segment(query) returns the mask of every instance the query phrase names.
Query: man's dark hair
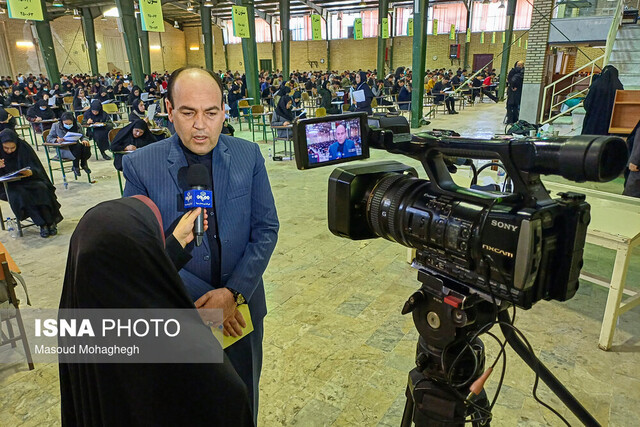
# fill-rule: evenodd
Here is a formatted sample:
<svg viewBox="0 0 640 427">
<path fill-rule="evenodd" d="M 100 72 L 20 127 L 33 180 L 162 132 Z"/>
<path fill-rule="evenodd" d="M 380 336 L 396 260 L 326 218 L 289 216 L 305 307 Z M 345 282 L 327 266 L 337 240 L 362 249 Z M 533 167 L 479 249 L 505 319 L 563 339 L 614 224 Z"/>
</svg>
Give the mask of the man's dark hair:
<svg viewBox="0 0 640 427">
<path fill-rule="evenodd" d="M 169 78 L 167 89 L 167 98 L 173 106 L 173 94 L 175 83 L 179 75 L 183 72 L 189 70 L 198 70 L 203 71 L 209 74 L 215 81 L 218 85 L 222 95 L 222 102 L 224 106 L 224 95 L 223 84 L 220 76 L 216 74 L 209 70 L 193 66 L 187 66 L 179 68 L 172 72 Z"/>
</svg>

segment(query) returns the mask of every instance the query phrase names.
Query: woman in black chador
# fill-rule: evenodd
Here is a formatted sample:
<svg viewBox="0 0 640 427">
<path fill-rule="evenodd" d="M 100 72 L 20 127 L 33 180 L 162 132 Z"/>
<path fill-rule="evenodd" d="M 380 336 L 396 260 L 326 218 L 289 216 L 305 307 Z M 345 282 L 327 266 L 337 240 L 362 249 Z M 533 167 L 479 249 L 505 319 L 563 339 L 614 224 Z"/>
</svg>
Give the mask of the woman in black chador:
<svg viewBox="0 0 640 427">
<path fill-rule="evenodd" d="M 58 234 L 56 224 L 60 222 L 63 218 L 60 212 L 60 207 L 55 194 L 55 188 L 49 179 L 40 161 L 31 147 L 11 129 L 5 129 L 0 134 L 0 175 L 5 175 L 27 167 L 31 169 L 28 177 L 8 184 L 9 197 L 11 208 L 19 221 L 30 217 L 34 223 L 40 227 L 40 235 L 44 238 Z M 3 185 L 0 189 L 0 198 L 7 200 Z"/>
<path fill-rule="evenodd" d="M 583 104 L 586 111 L 581 134 L 586 135 L 608 135 L 611 118 L 616 92 L 618 90 L 623 90 L 623 86 L 618 77 L 618 70 L 610 65 L 606 65 L 603 69 L 599 78 L 594 78 Z"/>
<path fill-rule="evenodd" d="M 184 249 L 193 239 L 192 227 L 199 210 L 193 211 L 183 217 L 165 242 L 160 213 L 151 200 L 143 196 L 135 196 L 101 203 L 87 212 L 79 222 L 71 238 L 60 305 L 60 309 L 172 309 L 193 310 L 193 322 L 180 329 L 193 339 L 179 349 L 186 354 L 193 352 L 223 352 L 210 329 L 202 323 L 177 271 L 192 257 Z M 222 363 L 59 363 L 62 427 L 73 426 L 222 426 L 244 427 L 253 425 L 246 387 L 225 356 Z"/>
<path fill-rule="evenodd" d="M 117 170 L 122 170 L 122 156 L 121 152 L 131 152 L 157 141 L 156 137 L 152 134 L 144 120 L 138 119 L 120 130 L 111 143 L 111 150 L 114 154 L 114 165 Z"/>
<path fill-rule="evenodd" d="M 83 124 L 90 125 L 100 124 L 105 126 L 90 128 L 92 137 L 100 150 L 104 160 L 110 160 L 111 158 L 106 154 L 105 150 L 109 149 L 109 144 L 108 135 L 112 127 L 109 123 L 109 118 L 107 113 L 103 109 L 102 103 L 98 100 L 93 100 L 90 105 L 90 109 L 83 117 Z"/>
</svg>

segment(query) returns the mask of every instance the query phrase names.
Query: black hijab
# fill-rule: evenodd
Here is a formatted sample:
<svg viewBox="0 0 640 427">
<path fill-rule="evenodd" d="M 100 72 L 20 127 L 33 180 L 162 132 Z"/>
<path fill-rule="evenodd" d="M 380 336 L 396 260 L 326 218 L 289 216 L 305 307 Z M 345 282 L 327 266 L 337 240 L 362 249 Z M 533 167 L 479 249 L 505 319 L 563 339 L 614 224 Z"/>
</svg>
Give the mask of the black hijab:
<svg viewBox="0 0 640 427">
<path fill-rule="evenodd" d="M 9 120 L 9 113 L 3 108 L 5 107 L 0 106 L 0 131 L 1 131 L 5 129 L 9 129 L 13 130 L 15 127 L 17 123 L 15 118 L 13 117 L 12 116 Z"/>
<path fill-rule="evenodd" d="M 99 100 L 93 100 L 90 105 L 90 109 L 85 113 L 83 119 L 85 122 L 90 119 L 97 123 L 106 123 L 108 120 L 108 115 L 104 112 L 102 104 Z M 98 113 L 94 115 L 93 111 L 97 111 Z"/>
<path fill-rule="evenodd" d="M 78 125 L 77 120 L 74 114 L 70 112 L 64 112 L 61 116 L 59 122 L 60 130 L 62 131 L 79 133 L 80 129 Z M 63 122 L 67 120 L 72 120 L 73 124 L 71 129 L 66 129 Z"/>
<path fill-rule="evenodd" d="M 134 105 L 132 104 L 136 102 L 137 99 L 139 102 L 140 96 L 141 98 L 142 91 L 139 86 L 134 86 L 131 90 L 129 95 L 128 97 L 128 101 L 129 105 Z M 136 96 L 135 92 L 137 89 L 139 93 Z"/>
<path fill-rule="evenodd" d="M 81 364 L 59 363 L 60 379 L 62 424 L 66 426 L 85 425 L 142 425 L 165 426 L 183 425 L 187 419 L 189 425 L 253 426 L 246 391 L 239 377 L 225 357 L 224 363 L 126 364 L 105 363 Z M 165 251 L 162 227 L 149 199 L 134 197 L 103 202 L 88 211 L 79 222 L 71 238 L 60 305 L 60 309 L 83 309 L 106 308 L 131 309 L 194 309 L 193 304 L 174 265 Z M 199 319 L 194 310 L 194 323 L 189 325 L 188 333 L 195 338 L 193 347 L 183 351 L 220 352 L 220 346 L 207 328 Z"/>
<path fill-rule="evenodd" d="M 55 113 L 48 107 L 48 103 L 45 99 L 41 99 L 36 102 L 36 104 L 30 107 L 27 111 L 27 116 L 32 117 L 39 117 L 44 120 L 55 119 Z M 41 110 L 40 107 L 46 107 L 46 110 Z"/>
<path fill-rule="evenodd" d="M 131 106 L 131 112 L 136 114 L 138 117 L 143 118 L 145 117 L 146 111 L 141 111 L 139 108 L 140 103 L 142 102 L 140 98 L 136 98 L 133 102 Z"/>
<path fill-rule="evenodd" d="M 275 111 L 279 117 L 283 118 L 284 120 L 292 122 L 296 117 L 291 109 L 287 109 L 287 104 L 293 99 L 289 96 L 284 94 L 280 99 L 276 107 Z"/>
<path fill-rule="evenodd" d="M 609 128 L 615 97 L 617 90 L 623 90 L 623 86 L 618 77 L 618 71 L 613 65 L 608 65 L 603 68 L 600 78 L 592 82 L 583 104 L 586 111 L 585 118 L 583 123 L 582 134 L 597 135 L 607 135 L 609 132 Z"/>
<path fill-rule="evenodd" d="M 5 160 L 5 167 L 2 174 L 10 173 L 26 167 L 30 167 L 34 177 L 44 180 L 48 187 L 55 190 L 39 159 L 29 144 L 19 137 L 15 131 L 11 129 L 6 129 L 0 132 L 0 145 L 7 142 L 12 142 L 16 144 L 16 150 L 11 153 L 6 153 L 2 147 L 0 147 L 0 158 Z"/>
<path fill-rule="evenodd" d="M 149 129 L 147 124 L 143 119 L 138 119 L 121 129 L 117 134 L 111 143 L 111 152 L 123 151 L 128 145 L 133 145 L 137 148 L 143 147 L 151 143 L 156 142 L 156 139 Z M 137 138 L 133 136 L 133 129 L 140 129 L 144 131 L 143 135 Z"/>
</svg>

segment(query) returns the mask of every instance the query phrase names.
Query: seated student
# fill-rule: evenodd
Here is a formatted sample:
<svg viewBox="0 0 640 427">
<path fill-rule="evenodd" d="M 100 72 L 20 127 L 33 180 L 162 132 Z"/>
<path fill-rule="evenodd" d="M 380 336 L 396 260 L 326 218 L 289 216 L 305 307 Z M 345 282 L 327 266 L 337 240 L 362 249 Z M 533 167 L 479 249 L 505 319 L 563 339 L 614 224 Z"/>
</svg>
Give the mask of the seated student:
<svg viewBox="0 0 640 427">
<path fill-rule="evenodd" d="M 224 121 L 221 133 L 225 135 L 234 136 L 235 131 L 234 127 L 230 124 L 228 119 L 224 119 L 226 120 Z"/>
<path fill-rule="evenodd" d="M 7 101 L 11 104 L 28 104 L 30 103 L 26 97 L 24 91 L 24 89 L 20 86 L 15 86 L 12 88 L 12 92 Z"/>
<path fill-rule="evenodd" d="M 0 134 L 0 142 L 3 146 L 0 150 L 0 176 L 28 167 L 32 169 L 27 173 L 27 177 L 15 182 L 8 183 L 8 189 L 11 208 L 19 221 L 31 218 L 34 223 L 40 227 L 40 235 L 44 238 L 58 234 L 56 224 L 60 222 L 63 218 L 60 213 L 60 207 L 55 194 L 55 189 L 45 171 L 39 159 L 31 147 L 11 129 L 5 129 Z M 0 198 L 7 201 L 7 196 L 4 192 L 4 185 L 0 190 Z"/>
<path fill-rule="evenodd" d="M 90 105 L 90 110 L 84 114 L 83 120 L 83 124 L 91 125 L 102 124 L 105 126 L 89 128 L 92 137 L 100 150 L 104 160 L 110 160 L 111 158 L 105 152 L 109 147 L 108 133 L 113 128 L 109 123 L 109 118 L 107 113 L 103 111 L 102 103 L 98 100 L 93 100 Z"/>
<path fill-rule="evenodd" d="M 432 91 L 432 95 L 434 95 L 434 100 L 436 104 L 440 104 L 444 101 L 449 114 L 459 114 L 455 109 L 455 102 L 454 98 L 450 96 L 445 94 L 444 92 L 450 90 L 451 86 L 447 75 L 444 75 L 441 81 L 438 81 L 434 86 Z"/>
<path fill-rule="evenodd" d="M 272 117 L 271 126 L 286 126 L 292 124 L 296 120 L 292 107 L 293 102 L 290 96 L 285 95 L 280 98 Z M 277 137 L 290 139 L 292 136 L 292 129 L 276 129 Z"/>
<path fill-rule="evenodd" d="M 483 83 L 484 78 L 482 74 L 478 74 L 473 78 L 471 86 L 472 86 L 472 102 L 475 102 L 475 98 L 481 94 L 482 93 L 482 89 Z"/>
<path fill-rule="evenodd" d="M 141 91 L 140 87 L 136 86 L 134 86 L 129 94 L 127 98 L 127 105 L 133 105 L 135 101 L 140 99 L 141 95 Z"/>
<path fill-rule="evenodd" d="M 174 339 L 178 340 L 175 363 L 90 363 L 59 363 L 62 426 L 130 426 L 145 425 L 163 427 L 186 425 L 197 427 L 207 426 L 242 427 L 254 426 L 246 387 L 224 354 L 221 363 L 183 363 L 192 354 L 220 355 L 223 351 L 208 326 L 204 325 L 177 271 L 192 258 L 187 248 L 194 238 L 193 224 L 200 210 L 193 210 L 183 216 L 165 241 L 160 213 L 151 200 L 142 195 L 102 202 L 88 211 L 80 220 L 71 238 L 59 309 L 150 309 L 181 310 L 180 322 L 181 333 Z M 60 338 L 64 346 L 69 338 Z"/>
<path fill-rule="evenodd" d="M 411 83 L 408 83 L 404 86 L 403 86 L 398 95 L 398 100 L 400 110 L 409 110 L 411 109 L 412 87 Z"/>
<path fill-rule="evenodd" d="M 122 81 L 118 81 L 114 90 L 114 94 L 117 95 L 129 95 L 130 93 L 129 89 L 126 87 L 124 87 L 124 85 Z"/>
<path fill-rule="evenodd" d="M 491 89 L 490 88 L 493 83 L 493 79 L 495 78 L 495 73 L 491 73 L 483 80 L 482 89 L 482 93 L 487 96 L 492 100 L 497 103 L 498 102 L 498 98 L 491 93 Z"/>
<path fill-rule="evenodd" d="M 81 114 L 89 110 L 90 106 L 90 101 L 88 97 L 87 98 L 83 88 L 78 88 L 75 93 L 73 101 L 72 107 L 75 113 L 76 117 Z"/>
<path fill-rule="evenodd" d="M 48 105 L 48 101 L 44 99 L 41 99 L 36 102 L 36 104 L 28 108 L 26 115 L 27 120 L 32 123 L 33 128 L 35 132 L 40 133 L 45 132 L 43 131 L 52 127 L 52 123 L 39 123 L 45 120 L 49 120 L 56 119 L 55 113 L 53 111 Z"/>
<path fill-rule="evenodd" d="M 355 143 L 352 139 L 347 139 L 347 133 L 345 125 L 343 123 L 339 123 L 335 128 L 334 135 L 336 142 L 332 143 L 329 147 L 329 160 L 335 160 L 340 159 L 346 157 L 356 156 L 357 154 Z"/>
<path fill-rule="evenodd" d="M 336 105 L 332 104 L 332 96 L 331 92 L 327 88 L 328 81 L 323 81 L 318 92 L 321 98 L 320 103 L 320 107 L 325 108 L 327 114 L 339 114 L 339 111 Z"/>
<path fill-rule="evenodd" d="M 156 137 L 152 134 L 144 120 L 138 119 L 121 129 L 117 134 L 111 143 L 110 149 L 114 155 L 114 167 L 118 170 L 122 171 L 122 152 L 127 151 L 134 151 L 145 146 L 157 141 Z"/>
<path fill-rule="evenodd" d="M 133 122 L 139 119 L 145 120 L 147 119 L 146 112 L 146 107 L 143 101 L 139 99 L 135 99 L 131 105 L 131 111 L 129 115 L 129 122 Z"/>
<path fill-rule="evenodd" d="M 98 93 L 96 98 L 94 98 L 98 100 L 102 103 L 103 102 L 107 102 L 112 100 L 113 99 L 108 96 L 108 91 L 107 87 L 101 86 Z"/>
<path fill-rule="evenodd" d="M 35 97 L 38 93 L 38 89 L 37 89 L 32 81 L 30 81 L 25 88 L 25 95 L 30 102 L 33 103 L 36 101 Z"/>
<path fill-rule="evenodd" d="M 73 160 L 72 170 L 76 176 L 80 176 L 80 166 L 87 174 L 91 173 L 87 161 L 91 157 L 90 142 L 83 136 L 76 144 L 72 145 L 67 149 L 60 150 L 63 157 L 64 158 Z M 70 112 L 64 112 L 57 123 L 54 123 L 47 138 L 47 143 L 62 143 L 64 137 L 68 132 L 81 133 L 81 130 L 77 123 L 75 116 Z"/>
<path fill-rule="evenodd" d="M 4 130 L 5 129 L 9 129 L 14 130 L 16 125 L 17 125 L 16 118 L 9 115 L 9 114 L 1 105 L 0 107 L 0 131 Z"/>
</svg>

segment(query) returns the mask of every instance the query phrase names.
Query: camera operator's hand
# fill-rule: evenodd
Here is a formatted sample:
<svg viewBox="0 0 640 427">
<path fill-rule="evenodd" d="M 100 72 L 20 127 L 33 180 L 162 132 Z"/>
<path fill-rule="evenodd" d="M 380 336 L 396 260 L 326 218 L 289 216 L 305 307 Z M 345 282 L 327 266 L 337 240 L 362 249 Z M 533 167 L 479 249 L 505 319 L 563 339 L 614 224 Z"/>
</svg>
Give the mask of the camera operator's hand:
<svg viewBox="0 0 640 427">
<path fill-rule="evenodd" d="M 639 167 L 636 165 L 632 163 L 629 163 L 629 170 L 632 172 L 636 172 L 640 171 Z"/>
</svg>

